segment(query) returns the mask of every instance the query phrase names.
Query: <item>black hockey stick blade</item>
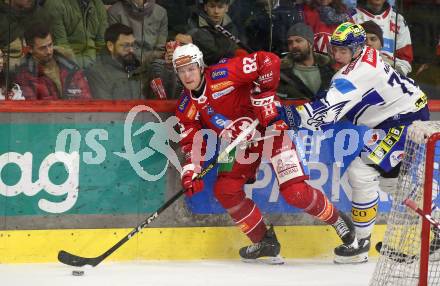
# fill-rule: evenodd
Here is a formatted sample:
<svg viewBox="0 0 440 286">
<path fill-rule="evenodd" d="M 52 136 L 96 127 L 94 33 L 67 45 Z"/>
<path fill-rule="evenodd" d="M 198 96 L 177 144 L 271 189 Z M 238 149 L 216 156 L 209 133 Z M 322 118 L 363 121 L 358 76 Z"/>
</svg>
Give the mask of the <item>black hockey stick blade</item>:
<svg viewBox="0 0 440 286">
<path fill-rule="evenodd" d="M 94 258 L 90 258 L 82 257 L 72 254 L 63 250 L 60 250 L 58 254 L 58 260 L 62 263 L 71 266 L 77 267 L 81 267 L 87 265 L 95 266 L 99 264 L 102 260 L 99 256 Z"/>
<path fill-rule="evenodd" d="M 375 245 L 375 247 L 376 251 L 380 253 L 390 259 L 398 263 L 406 263 L 410 264 L 414 262 L 417 258 L 417 256 L 415 255 L 409 255 L 398 251 L 391 247 L 387 246 L 383 247 L 383 245 L 382 240 Z M 381 253 L 382 248 L 385 250 Z"/>
<path fill-rule="evenodd" d="M 144 228 L 155 220 L 159 215 L 161 213 L 181 197 L 185 192 L 182 188 L 181 190 L 174 195 L 160 207 L 157 211 L 152 214 L 119 241 L 115 244 L 109 249 L 102 254 L 96 257 L 88 258 L 72 254 L 68 252 L 63 250 L 59 251 L 58 255 L 58 259 L 61 263 L 72 266 L 79 267 L 89 265 L 94 267 L 100 263 L 114 252 L 121 246 Z"/>
</svg>

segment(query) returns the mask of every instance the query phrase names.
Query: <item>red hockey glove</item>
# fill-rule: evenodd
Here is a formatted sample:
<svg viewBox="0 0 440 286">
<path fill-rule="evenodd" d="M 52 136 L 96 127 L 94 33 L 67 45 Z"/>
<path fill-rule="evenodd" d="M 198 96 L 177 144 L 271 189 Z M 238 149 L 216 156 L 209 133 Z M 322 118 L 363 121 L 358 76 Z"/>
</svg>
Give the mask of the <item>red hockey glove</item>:
<svg viewBox="0 0 440 286">
<path fill-rule="evenodd" d="M 251 98 L 252 105 L 256 116 L 262 126 L 266 127 L 271 124 L 278 115 L 277 109 L 275 103 L 275 97 L 276 93 L 273 91 L 269 91 L 261 93 L 252 95 Z"/>
<path fill-rule="evenodd" d="M 200 169 L 201 168 L 197 168 L 194 164 L 188 164 L 183 167 L 181 181 L 182 187 L 186 190 L 185 194 L 189 197 L 191 197 L 197 193 L 201 192 L 203 189 L 204 183 L 203 185 L 203 180 L 199 179 L 195 179 L 198 174 L 195 169 Z"/>
</svg>

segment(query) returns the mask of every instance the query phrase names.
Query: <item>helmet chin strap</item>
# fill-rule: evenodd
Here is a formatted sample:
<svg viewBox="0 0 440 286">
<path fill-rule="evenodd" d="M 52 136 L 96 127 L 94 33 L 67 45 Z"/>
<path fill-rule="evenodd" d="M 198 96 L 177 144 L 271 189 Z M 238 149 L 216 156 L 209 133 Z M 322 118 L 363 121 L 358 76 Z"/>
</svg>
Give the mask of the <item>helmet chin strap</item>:
<svg viewBox="0 0 440 286">
<path fill-rule="evenodd" d="M 359 46 L 356 50 L 352 52 L 352 58 L 351 62 L 352 61 L 356 59 L 361 55 L 362 51 L 362 50 L 364 46 L 360 47 Z M 359 52 L 359 53 L 356 57 L 355 54 L 357 53 Z"/>
</svg>

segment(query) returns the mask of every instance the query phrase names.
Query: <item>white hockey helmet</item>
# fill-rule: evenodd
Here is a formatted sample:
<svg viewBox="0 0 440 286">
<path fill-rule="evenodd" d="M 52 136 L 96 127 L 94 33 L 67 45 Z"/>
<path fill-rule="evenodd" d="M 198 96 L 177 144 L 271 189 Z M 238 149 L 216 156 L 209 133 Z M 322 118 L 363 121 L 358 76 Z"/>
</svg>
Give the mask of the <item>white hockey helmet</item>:
<svg viewBox="0 0 440 286">
<path fill-rule="evenodd" d="M 173 55 L 172 61 L 174 69 L 177 73 L 177 68 L 184 66 L 189 64 L 196 63 L 198 64 L 200 68 L 204 69 L 203 54 L 197 46 L 191 43 L 185 45 L 179 46 L 174 50 Z"/>
</svg>

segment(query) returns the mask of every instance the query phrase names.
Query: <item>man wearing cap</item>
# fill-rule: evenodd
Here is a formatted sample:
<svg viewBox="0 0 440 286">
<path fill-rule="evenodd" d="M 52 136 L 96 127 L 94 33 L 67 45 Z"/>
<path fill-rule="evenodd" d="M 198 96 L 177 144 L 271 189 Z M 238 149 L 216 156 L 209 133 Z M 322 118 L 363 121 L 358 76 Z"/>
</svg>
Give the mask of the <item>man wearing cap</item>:
<svg viewBox="0 0 440 286">
<path fill-rule="evenodd" d="M 398 58 L 396 58 L 395 68 L 394 65 L 394 61 L 392 57 L 385 53 L 381 51 L 384 45 L 383 32 L 379 25 L 374 22 L 375 21 L 370 20 L 363 23 L 361 25 L 364 29 L 366 33 L 366 45 L 371 47 L 377 50 L 379 50 L 383 60 L 390 65 L 394 67 L 396 71 L 403 75 L 407 75 L 408 71 L 406 68 L 406 62 Z"/>
<path fill-rule="evenodd" d="M 313 46 L 314 34 L 311 27 L 303 23 L 297 23 L 289 28 L 287 35 L 287 39 L 289 54 L 282 60 L 281 67 L 281 71 L 293 81 L 288 84 L 281 82 L 277 91 L 280 97 L 287 99 L 309 99 L 313 100 L 319 98 L 322 93 L 324 95 L 330 85 L 330 81 L 335 72 L 332 67 L 332 62 L 330 57 L 321 53 L 313 52 Z"/>
</svg>

